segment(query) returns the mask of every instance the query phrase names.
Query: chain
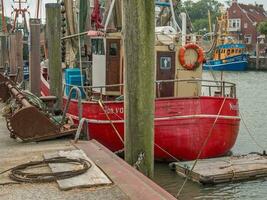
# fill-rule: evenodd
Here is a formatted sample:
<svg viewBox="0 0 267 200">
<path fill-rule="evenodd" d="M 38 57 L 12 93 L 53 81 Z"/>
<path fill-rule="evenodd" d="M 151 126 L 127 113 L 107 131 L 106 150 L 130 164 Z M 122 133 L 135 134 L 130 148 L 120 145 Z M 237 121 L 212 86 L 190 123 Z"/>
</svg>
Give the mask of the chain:
<svg viewBox="0 0 267 200">
<path fill-rule="evenodd" d="M 140 170 L 140 165 L 143 160 L 145 156 L 145 153 L 143 152 L 142 151 L 139 155 L 137 160 L 136 163 L 134 163 L 133 167 L 136 169 Z"/>
<path fill-rule="evenodd" d="M 124 148 L 121 149 L 116 151 L 115 150 L 114 154 L 120 154 L 124 152 Z"/>
</svg>

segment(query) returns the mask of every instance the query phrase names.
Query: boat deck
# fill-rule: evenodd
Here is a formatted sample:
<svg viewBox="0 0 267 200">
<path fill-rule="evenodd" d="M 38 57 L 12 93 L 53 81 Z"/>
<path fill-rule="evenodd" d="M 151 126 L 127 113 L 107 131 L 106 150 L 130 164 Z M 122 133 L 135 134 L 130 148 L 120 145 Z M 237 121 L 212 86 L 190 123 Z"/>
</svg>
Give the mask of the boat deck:
<svg viewBox="0 0 267 200">
<path fill-rule="evenodd" d="M 95 141 L 80 142 L 76 144 L 72 144 L 68 139 L 53 140 L 42 142 L 23 143 L 23 142 L 14 140 L 9 137 L 9 133 L 6 127 L 5 120 L 0 116 L 0 172 L 23 163 L 36 160 L 41 160 L 45 154 L 61 151 L 65 151 L 78 149 L 82 149 L 86 154 L 111 180 L 113 184 L 107 186 L 103 186 L 87 188 L 77 188 L 66 191 L 60 190 L 57 183 L 25 184 L 14 183 L 8 176 L 8 172 L 0 175 L 0 199 L 11 200 L 40 199 L 62 199 L 66 200 L 71 199 L 78 199 L 82 200 L 93 199 L 98 200 L 102 199 L 111 200 L 138 199 L 175 199 L 175 198 L 143 175 L 130 166 L 117 156 Z M 0 110 L 4 106 L 0 104 Z"/>
<path fill-rule="evenodd" d="M 230 182 L 250 180 L 267 176 L 267 156 L 263 156 L 256 154 L 247 154 L 249 155 L 239 156 L 225 157 L 199 160 L 191 174 L 191 180 L 195 181 L 202 184 L 216 184 Z M 172 167 L 174 167 L 179 175 L 184 176 L 188 175 L 195 161 L 190 161 L 188 162 L 176 162 L 169 165 Z"/>
</svg>

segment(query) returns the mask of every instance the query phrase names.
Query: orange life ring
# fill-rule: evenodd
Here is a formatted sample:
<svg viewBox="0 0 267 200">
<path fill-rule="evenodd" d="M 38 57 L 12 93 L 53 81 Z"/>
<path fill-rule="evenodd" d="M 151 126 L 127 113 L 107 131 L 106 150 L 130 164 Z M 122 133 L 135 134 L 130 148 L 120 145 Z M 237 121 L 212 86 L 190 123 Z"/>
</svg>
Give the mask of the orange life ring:
<svg viewBox="0 0 267 200">
<path fill-rule="evenodd" d="M 191 43 L 186 45 L 181 48 L 180 47 L 179 54 L 179 61 L 182 66 L 186 69 L 190 70 L 194 70 L 196 68 L 202 63 L 203 63 L 205 58 L 204 57 L 204 53 L 201 47 L 200 47 L 196 44 Z M 186 50 L 189 50 L 187 49 L 192 49 L 196 51 L 198 55 L 198 58 L 196 62 L 191 64 L 187 64 L 185 60 L 185 54 Z"/>
</svg>

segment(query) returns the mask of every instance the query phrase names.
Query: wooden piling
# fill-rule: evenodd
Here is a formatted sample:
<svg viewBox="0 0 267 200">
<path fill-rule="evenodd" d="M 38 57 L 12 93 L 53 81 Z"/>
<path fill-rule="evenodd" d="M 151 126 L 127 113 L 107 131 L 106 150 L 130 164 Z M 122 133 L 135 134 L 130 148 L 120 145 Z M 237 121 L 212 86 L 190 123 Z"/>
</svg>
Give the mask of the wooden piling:
<svg viewBox="0 0 267 200">
<path fill-rule="evenodd" d="M 29 73 L 30 73 L 29 79 L 29 83 L 30 91 L 37 96 L 40 96 L 40 23 L 41 23 L 40 19 L 30 19 L 30 63 L 29 61 L 30 67 Z"/>
<path fill-rule="evenodd" d="M 58 97 L 58 101 L 56 107 L 57 109 L 61 109 L 62 103 L 62 79 L 61 46 L 61 21 L 60 4 L 54 3 L 48 3 L 50 4 L 46 4 L 46 22 L 47 24 L 46 29 L 48 44 L 49 75 L 50 91 L 51 95 L 57 96 Z"/>
<path fill-rule="evenodd" d="M 3 70 L 6 65 L 7 63 L 8 65 L 8 42 L 7 44 L 8 35 L 5 33 L 1 32 L 0 35 L 0 70 Z"/>
<path fill-rule="evenodd" d="M 120 0 L 116 0 L 114 8 L 114 22 L 115 26 L 117 29 L 121 29 L 122 27 L 122 9 L 121 4 L 122 6 L 122 1 Z"/>
<path fill-rule="evenodd" d="M 155 92 L 154 88 L 155 72 L 155 54 L 154 50 L 155 36 L 155 5 L 154 0 L 125 0 L 123 3 L 123 21 L 124 39 L 125 61 L 125 121 L 125 159 L 129 164 L 133 165 L 137 162 L 139 165 L 141 172 L 150 177 L 153 177 L 154 165 L 154 104 Z M 142 153 L 144 153 L 144 158 L 141 157 Z M 138 158 L 141 161 L 138 163 Z"/>
<path fill-rule="evenodd" d="M 22 32 L 19 31 L 14 33 L 9 36 L 9 59 L 10 73 L 12 74 L 16 74 L 18 71 L 19 73 L 17 79 L 18 82 L 21 82 L 23 79 L 23 37 Z"/>
<path fill-rule="evenodd" d="M 259 43 L 257 40 L 256 47 L 256 68 L 258 71 L 259 67 L 259 63 L 260 59 L 259 58 Z"/>
</svg>

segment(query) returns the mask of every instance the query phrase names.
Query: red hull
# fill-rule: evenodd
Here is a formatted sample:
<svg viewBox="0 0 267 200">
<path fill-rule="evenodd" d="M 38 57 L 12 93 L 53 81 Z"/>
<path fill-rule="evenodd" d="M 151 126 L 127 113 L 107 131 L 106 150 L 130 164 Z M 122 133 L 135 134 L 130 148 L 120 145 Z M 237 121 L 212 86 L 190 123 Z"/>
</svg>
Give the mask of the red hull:
<svg viewBox="0 0 267 200">
<path fill-rule="evenodd" d="M 156 99 L 155 122 L 155 158 L 162 160 L 173 160 L 167 152 L 178 159 L 185 160 L 192 160 L 196 158 L 216 119 L 222 103 L 224 102 L 221 113 L 212 131 L 211 136 L 201 155 L 201 158 L 207 158 L 221 156 L 227 153 L 234 145 L 238 134 L 240 119 L 238 116 L 238 99 L 228 98 L 224 101 L 224 97 L 200 97 L 198 98 L 178 98 Z M 97 102 L 85 101 L 83 104 L 83 117 L 89 119 L 89 138 L 97 140 L 112 151 L 117 151 L 122 149 L 123 145 L 100 106 Z M 105 109 L 123 139 L 124 136 L 124 113 L 123 102 L 104 102 Z M 77 100 L 72 100 L 70 104 L 69 114 L 77 121 L 78 111 Z M 42 89 L 43 95 L 49 95 L 49 90 L 46 83 L 42 83 Z M 162 149 L 166 151 L 165 153 Z"/>
</svg>

